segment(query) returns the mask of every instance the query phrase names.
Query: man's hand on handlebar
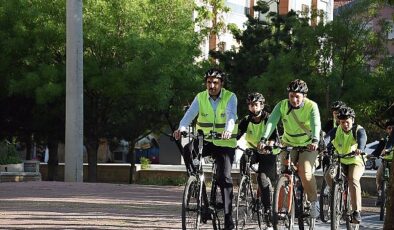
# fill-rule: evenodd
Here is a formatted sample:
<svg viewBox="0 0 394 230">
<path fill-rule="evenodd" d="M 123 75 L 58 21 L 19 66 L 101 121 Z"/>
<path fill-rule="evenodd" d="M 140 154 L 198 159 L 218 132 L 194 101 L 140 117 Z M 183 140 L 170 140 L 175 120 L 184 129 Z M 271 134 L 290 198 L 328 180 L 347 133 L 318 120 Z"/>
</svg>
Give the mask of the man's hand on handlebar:
<svg viewBox="0 0 394 230">
<path fill-rule="evenodd" d="M 318 143 L 312 143 L 308 145 L 307 146 L 308 150 L 312 151 L 316 151 L 318 148 Z"/>
</svg>

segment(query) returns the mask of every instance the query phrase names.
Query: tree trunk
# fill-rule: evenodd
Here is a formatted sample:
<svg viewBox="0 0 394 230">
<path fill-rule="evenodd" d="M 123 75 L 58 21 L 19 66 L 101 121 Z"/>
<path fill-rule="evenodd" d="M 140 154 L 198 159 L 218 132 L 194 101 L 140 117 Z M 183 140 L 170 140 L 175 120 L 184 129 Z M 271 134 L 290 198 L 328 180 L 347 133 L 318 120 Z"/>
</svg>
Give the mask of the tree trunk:
<svg viewBox="0 0 394 230">
<path fill-rule="evenodd" d="M 87 142 L 86 146 L 88 155 L 88 181 L 91 182 L 96 182 L 97 180 L 97 157 L 98 143 L 98 139 L 96 138 L 90 138 L 92 139 L 88 139 Z"/>
<path fill-rule="evenodd" d="M 386 209 L 384 225 L 383 229 L 386 230 L 392 230 L 394 225 L 394 217 L 393 219 L 394 213 L 394 196 L 393 198 L 394 192 L 394 185 L 393 187 L 394 179 L 394 168 L 392 167 L 391 166 L 390 179 L 390 183 L 387 184 L 387 190 L 386 195 L 387 193 L 386 202 Z M 392 166 L 394 162 L 394 157 L 391 163 Z"/>
<path fill-rule="evenodd" d="M 49 140 L 48 143 L 48 150 L 49 154 L 48 165 L 48 173 L 47 177 L 49 181 L 53 181 L 57 180 L 57 175 L 58 157 L 58 142 L 55 140 Z"/>
<path fill-rule="evenodd" d="M 135 162 L 135 153 L 134 148 L 135 142 L 131 142 L 129 146 L 130 146 L 129 148 L 130 164 L 131 164 L 130 171 L 129 175 L 130 173 L 129 183 L 131 184 L 135 183 L 136 178 L 135 171 L 136 173 Z"/>
<path fill-rule="evenodd" d="M 31 135 L 27 135 L 25 138 L 25 141 L 24 139 L 26 146 L 26 160 L 31 160 L 32 158 L 32 153 L 31 155 L 32 149 L 32 142 Z"/>
</svg>

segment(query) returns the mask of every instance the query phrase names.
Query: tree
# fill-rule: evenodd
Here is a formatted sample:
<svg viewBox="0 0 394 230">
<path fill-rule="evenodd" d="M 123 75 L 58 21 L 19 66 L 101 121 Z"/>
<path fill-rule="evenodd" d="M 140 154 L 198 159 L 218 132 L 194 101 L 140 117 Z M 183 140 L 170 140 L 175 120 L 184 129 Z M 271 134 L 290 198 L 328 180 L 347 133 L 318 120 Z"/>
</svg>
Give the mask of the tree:
<svg viewBox="0 0 394 230">
<path fill-rule="evenodd" d="M 115 2 L 101 1 L 89 1 L 85 4 L 84 15 L 85 32 L 84 36 L 85 90 L 85 135 L 89 159 L 89 180 L 94 181 L 96 176 L 95 171 L 96 154 L 99 137 L 123 137 L 130 140 L 132 147 L 134 140 L 148 129 L 161 128 L 165 123 L 164 115 L 168 113 L 172 103 L 176 103 L 184 98 L 190 98 L 185 94 L 194 87 L 196 68 L 194 64 L 194 59 L 199 53 L 198 48 L 199 40 L 194 31 L 194 25 L 192 17 L 194 5 L 187 0 L 167 1 L 124 1 Z"/>
<path fill-rule="evenodd" d="M 179 115 L 180 109 L 171 106 L 178 103 L 184 104 L 198 87 L 200 70 L 194 60 L 199 54 L 198 46 L 200 39 L 194 31 L 194 23 L 192 19 L 194 4 L 187 0 L 161 1 L 150 1 L 146 0 L 130 1 L 123 0 L 112 2 L 102 0 L 84 2 L 84 114 L 85 144 L 89 151 L 89 181 L 95 181 L 96 175 L 98 137 L 122 137 L 133 142 L 137 137 L 149 129 L 160 129 L 166 122 L 165 116 L 175 111 L 175 116 Z M 9 127 L 0 131 L 2 136 L 35 136 L 35 141 L 40 140 L 51 143 L 64 139 L 65 56 L 65 1 L 15 1 L 3 1 L 1 5 L 0 51 L 2 52 L 0 67 L 1 86 L 0 103 L 8 109 L 0 111 L 1 127 Z M 7 105 L 12 102 L 12 106 Z"/>
</svg>

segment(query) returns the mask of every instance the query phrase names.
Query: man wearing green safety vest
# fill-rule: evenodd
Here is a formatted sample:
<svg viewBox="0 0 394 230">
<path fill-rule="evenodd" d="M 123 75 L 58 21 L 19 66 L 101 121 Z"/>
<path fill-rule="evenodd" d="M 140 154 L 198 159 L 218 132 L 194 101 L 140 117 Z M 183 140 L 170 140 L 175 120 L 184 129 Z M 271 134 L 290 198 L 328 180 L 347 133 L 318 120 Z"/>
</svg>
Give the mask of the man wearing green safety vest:
<svg viewBox="0 0 394 230">
<path fill-rule="evenodd" d="M 305 147 L 308 149 L 297 155 L 297 151 L 291 151 L 291 156 L 293 163 L 298 157 L 298 174 L 301 179 L 303 187 L 311 204 L 310 214 L 312 218 L 317 218 L 319 214 L 317 203 L 317 189 L 315 177 L 314 175 L 315 163 L 318 153 L 318 145 L 320 132 L 321 128 L 320 115 L 317 104 L 306 97 L 308 90 L 307 84 L 302 80 L 297 79 L 290 82 L 287 88 L 288 94 L 288 98 L 281 101 L 276 105 L 268 120 L 264 131 L 263 138 L 258 147 L 263 151 L 266 144 L 265 142 L 274 130 L 280 120 L 282 121 L 284 132 L 281 139 L 282 145 L 290 147 Z M 280 157 L 283 165 L 284 161 L 285 153 L 280 153 Z"/>
<path fill-rule="evenodd" d="M 188 130 L 188 126 L 192 123 L 193 119 L 197 116 L 196 130 L 202 130 L 205 136 L 209 136 L 211 131 L 221 134 L 221 137 L 212 137 L 204 139 L 203 151 L 202 155 L 205 156 L 211 155 L 215 158 L 217 167 L 217 176 L 218 183 L 223 195 L 224 210 L 225 216 L 225 229 L 233 229 L 234 225 L 232 217 L 232 210 L 233 188 L 231 173 L 232 164 L 234 159 L 236 143 L 236 138 L 238 130 L 237 119 L 237 99 L 235 94 L 222 87 L 225 81 L 225 74 L 220 70 L 216 68 L 212 68 L 205 73 L 205 80 L 206 90 L 197 94 L 189 108 L 180 122 L 179 127 L 173 134 L 176 140 L 180 139 L 182 131 Z M 195 170 L 192 159 L 197 156 L 198 148 L 198 141 L 193 141 L 184 147 L 183 156 L 188 173 L 193 174 Z M 212 218 L 208 209 L 202 215 L 203 221 Z"/>
<path fill-rule="evenodd" d="M 349 107 L 341 107 L 338 112 L 338 118 L 340 121 L 340 125 L 329 132 L 325 137 L 325 142 L 329 148 L 333 147 L 338 154 L 347 154 L 352 152 L 356 155 L 348 158 L 342 158 L 340 162 L 344 169 L 347 178 L 350 194 L 351 205 L 353 210 L 352 217 L 352 223 L 361 223 L 361 216 L 360 214 L 362 206 L 361 185 L 360 180 L 365 170 L 364 160 L 360 154 L 364 151 L 367 140 L 367 136 L 364 128 L 354 122 L 355 117 L 355 113 L 353 109 Z M 332 181 L 333 181 L 331 173 L 334 173 L 332 169 L 326 171 L 324 176 L 326 181 L 330 188 L 332 187 Z"/>
</svg>

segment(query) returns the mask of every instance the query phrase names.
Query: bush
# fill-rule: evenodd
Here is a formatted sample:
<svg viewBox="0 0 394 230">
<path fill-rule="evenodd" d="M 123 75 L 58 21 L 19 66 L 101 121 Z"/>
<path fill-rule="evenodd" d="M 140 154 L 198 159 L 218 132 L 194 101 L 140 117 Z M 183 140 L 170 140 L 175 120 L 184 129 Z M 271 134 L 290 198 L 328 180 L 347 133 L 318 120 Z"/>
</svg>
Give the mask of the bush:
<svg viewBox="0 0 394 230">
<path fill-rule="evenodd" d="M 0 141 L 0 165 L 15 164 L 21 163 L 23 162 L 17 150 L 16 149 L 15 145 L 11 144 L 6 141 L 2 141 L 1 143 Z"/>
<path fill-rule="evenodd" d="M 146 169 L 150 168 L 151 161 L 147 158 L 145 157 L 141 157 L 140 160 L 141 165 L 141 169 Z"/>
</svg>

